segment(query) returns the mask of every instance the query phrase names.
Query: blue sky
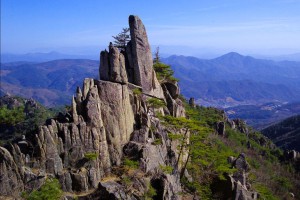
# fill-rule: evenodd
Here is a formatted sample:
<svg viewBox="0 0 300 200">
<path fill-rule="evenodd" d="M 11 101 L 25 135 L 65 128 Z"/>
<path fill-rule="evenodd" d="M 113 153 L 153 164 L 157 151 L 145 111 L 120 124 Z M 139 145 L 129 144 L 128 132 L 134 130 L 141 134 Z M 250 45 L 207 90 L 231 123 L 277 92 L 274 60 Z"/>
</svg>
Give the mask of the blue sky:
<svg viewBox="0 0 300 200">
<path fill-rule="evenodd" d="M 188 1 L 176 0 L 159 0 L 144 1 L 122 0 L 107 1 L 101 0 L 1 0 L 1 53 L 20 53 L 57 51 L 69 54 L 96 54 L 112 40 L 112 35 L 116 35 L 122 28 L 128 26 L 128 18 L 129 14 L 139 15 L 146 27 L 150 43 L 154 46 L 159 45 L 162 52 L 170 54 L 199 55 L 224 53 L 234 51 L 244 54 L 263 54 L 267 55 L 280 54 L 287 54 L 300 52 L 300 0 L 192 0 Z"/>
</svg>

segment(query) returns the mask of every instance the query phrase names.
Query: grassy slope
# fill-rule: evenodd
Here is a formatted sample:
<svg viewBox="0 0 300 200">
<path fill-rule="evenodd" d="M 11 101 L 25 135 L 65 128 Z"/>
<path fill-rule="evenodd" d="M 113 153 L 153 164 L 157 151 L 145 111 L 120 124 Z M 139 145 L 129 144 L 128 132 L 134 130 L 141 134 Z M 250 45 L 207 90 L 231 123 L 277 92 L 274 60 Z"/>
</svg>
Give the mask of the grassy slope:
<svg viewBox="0 0 300 200">
<path fill-rule="evenodd" d="M 191 191 L 199 195 L 204 199 L 208 199 L 217 198 L 211 189 L 214 180 L 219 179 L 224 179 L 224 173 L 231 173 L 235 170 L 227 163 L 228 156 L 232 156 L 236 157 L 242 152 L 246 154 L 246 157 L 251 167 L 249 174 L 249 182 L 252 186 L 252 189 L 258 191 L 262 198 L 271 199 L 283 199 L 289 196 L 289 192 L 293 192 L 298 197 L 300 194 L 297 188 L 300 188 L 300 178 L 291 165 L 280 162 L 282 151 L 276 147 L 272 142 L 263 137 L 261 133 L 252 131 L 247 135 L 235 130 L 229 128 L 229 125 L 226 126 L 226 137 L 221 137 L 214 132 L 215 123 L 223 120 L 223 112 L 217 109 L 204 107 L 192 108 L 186 104 L 187 114 L 196 131 L 191 131 L 191 142 L 189 146 L 191 153 L 191 159 L 187 166 L 188 169 L 193 178 L 194 182 L 190 183 L 183 179 L 182 180 L 186 187 Z M 164 117 L 163 120 L 171 126 L 175 125 L 176 119 L 168 119 L 171 117 Z M 251 148 L 247 148 L 247 142 L 251 143 Z M 264 146 L 260 145 L 260 141 L 265 141 Z"/>
</svg>

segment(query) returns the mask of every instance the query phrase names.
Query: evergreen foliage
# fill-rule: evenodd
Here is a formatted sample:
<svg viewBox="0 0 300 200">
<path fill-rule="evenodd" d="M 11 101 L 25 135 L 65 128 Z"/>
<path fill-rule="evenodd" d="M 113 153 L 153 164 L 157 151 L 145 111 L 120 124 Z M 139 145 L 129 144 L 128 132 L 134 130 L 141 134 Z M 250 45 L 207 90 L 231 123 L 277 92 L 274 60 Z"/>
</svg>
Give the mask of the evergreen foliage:
<svg viewBox="0 0 300 200">
<path fill-rule="evenodd" d="M 61 197 L 63 193 L 63 192 L 61 189 L 61 187 L 59 181 L 56 179 L 47 179 L 43 186 L 38 190 L 36 190 L 32 192 L 29 194 L 23 193 L 22 197 L 23 196 L 26 200 L 59 200 Z"/>
<path fill-rule="evenodd" d="M 53 117 L 61 110 L 50 109 L 44 108 L 41 104 L 37 103 L 35 107 L 30 104 L 26 104 L 26 100 L 20 97 L 10 97 L 19 103 L 10 108 L 4 102 L 0 108 L 0 137 L 3 142 L 10 141 L 22 135 L 31 135 L 32 133 L 36 133 L 39 126 L 44 124 L 46 120 Z"/>
<path fill-rule="evenodd" d="M 93 161 L 97 159 L 98 158 L 98 154 L 93 152 L 88 152 L 90 153 L 86 153 L 85 152 L 84 157 L 90 161 Z"/>
<path fill-rule="evenodd" d="M 130 40 L 130 35 L 129 33 L 130 29 L 128 28 L 123 28 L 121 32 L 117 35 L 116 36 L 112 36 L 114 39 L 114 46 L 120 49 L 121 50 L 125 51 L 126 50 L 126 46 L 127 44 Z"/>
<path fill-rule="evenodd" d="M 155 188 L 153 188 L 153 187 L 149 182 L 147 185 L 147 190 L 144 197 L 145 197 L 145 200 L 149 200 L 153 199 L 153 197 L 157 195 Z"/>
<path fill-rule="evenodd" d="M 168 174 L 172 174 L 173 170 L 174 170 L 172 166 L 166 166 L 160 165 L 160 169 L 165 173 Z"/>
<path fill-rule="evenodd" d="M 0 107 L 0 123 L 1 125 L 5 124 L 13 126 L 24 121 L 25 119 L 24 106 L 20 106 L 12 109 L 8 109 L 6 105 Z"/>
<path fill-rule="evenodd" d="M 142 94 L 142 90 L 138 88 L 136 88 L 132 90 L 134 95 L 138 95 L 138 96 Z"/>
<path fill-rule="evenodd" d="M 153 66 L 154 69 L 156 73 L 157 78 L 161 83 L 166 82 L 177 82 L 178 80 L 173 76 L 174 72 L 171 68 L 170 66 L 160 62 L 155 62 Z"/>
<path fill-rule="evenodd" d="M 123 163 L 126 168 L 131 169 L 138 169 L 139 165 L 139 162 L 137 161 L 131 160 L 127 158 L 125 158 Z"/>
<path fill-rule="evenodd" d="M 148 105 L 153 108 L 160 108 L 166 106 L 165 102 L 163 100 L 156 98 L 149 98 L 147 101 Z"/>
</svg>

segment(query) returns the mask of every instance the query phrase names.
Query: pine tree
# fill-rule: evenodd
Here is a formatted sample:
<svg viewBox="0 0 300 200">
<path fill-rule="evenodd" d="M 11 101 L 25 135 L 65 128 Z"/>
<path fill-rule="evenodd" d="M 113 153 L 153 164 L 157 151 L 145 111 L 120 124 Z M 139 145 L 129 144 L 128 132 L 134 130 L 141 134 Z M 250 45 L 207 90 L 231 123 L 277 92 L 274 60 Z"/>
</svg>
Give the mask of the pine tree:
<svg viewBox="0 0 300 200">
<path fill-rule="evenodd" d="M 130 35 L 129 33 L 130 29 L 128 28 L 123 28 L 121 32 L 117 35 L 115 36 L 111 36 L 115 39 L 114 42 L 114 46 L 118 48 L 122 51 L 122 50 L 125 51 L 127 43 L 130 41 Z"/>
</svg>

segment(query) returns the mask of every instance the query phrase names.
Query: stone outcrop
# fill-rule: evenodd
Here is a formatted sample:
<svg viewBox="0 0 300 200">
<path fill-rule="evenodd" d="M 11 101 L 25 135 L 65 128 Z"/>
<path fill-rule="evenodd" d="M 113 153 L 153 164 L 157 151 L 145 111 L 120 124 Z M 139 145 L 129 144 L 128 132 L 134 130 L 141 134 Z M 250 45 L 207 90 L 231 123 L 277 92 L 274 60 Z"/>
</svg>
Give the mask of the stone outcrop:
<svg viewBox="0 0 300 200">
<path fill-rule="evenodd" d="M 250 170 L 250 166 L 247 162 L 244 153 L 242 153 L 236 158 L 232 156 L 228 157 L 228 163 L 232 165 L 232 169 L 233 167 L 237 171 L 232 174 L 225 174 L 225 179 L 216 179 L 212 185 L 212 189 L 215 194 L 217 199 L 223 199 L 246 200 L 255 200 L 259 198 L 259 197 L 258 193 L 251 190 L 251 186 L 248 181 L 248 174 Z"/>
<path fill-rule="evenodd" d="M 62 186 L 63 191 L 71 193 L 87 193 L 87 195 L 78 197 L 81 199 L 97 199 L 100 195 L 109 199 L 140 199 L 151 185 L 157 192 L 159 199 L 180 199 L 181 186 L 177 166 L 175 167 L 177 152 L 176 145 L 168 138 L 166 130 L 155 115 L 155 110 L 148 109 L 147 98 L 157 98 L 166 102 L 167 107 L 158 110 L 163 114 L 171 114 L 176 117 L 185 116 L 185 112 L 182 102 L 178 97 L 180 92 L 176 82 L 159 84 L 153 66 L 152 56 L 145 28 L 138 16 L 130 16 L 129 20 L 131 39 L 127 46 L 125 51 L 120 51 L 110 43 L 108 50 L 100 53 L 101 58 L 99 71 L 100 75 L 100 80 L 88 78 L 84 80 L 82 88 L 78 87 L 76 91 L 76 95 L 72 98 L 70 111 L 64 115 L 60 114 L 56 119 L 47 120 L 47 124 L 40 127 L 38 132 L 28 141 L 24 139 L 5 148 L 0 147 L 0 196 L 19 198 L 22 191 L 31 191 L 40 187 L 45 181 L 47 177 L 57 178 Z M 102 181 L 107 177 L 114 173 L 116 168 L 120 167 L 124 161 L 125 157 L 139 162 L 138 171 L 144 175 L 140 177 L 132 177 L 134 186 L 139 188 L 129 194 L 124 185 L 117 181 Z M 167 174 L 161 170 L 161 166 L 174 166 L 174 173 Z M 134 90 L 141 90 L 142 94 L 137 94 Z M 93 160 L 88 156 L 92 154 Z"/>
<path fill-rule="evenodd" d="M 196 107 L 195 100 L 192 96 L 189 100 L 189 105 L 194 108 Z"/>
<path fill-rule="evenodd" d="M 134 84 L 141 86 L 145 92 L 156 97 L 163 98 L 163 92 L 161 87 L 156 77 L 153 67 L 153 61 L 151 49 L 149 44 L 147 35 L 146 30 L 142 22 L 139 17 L 131 15 L 129 17 L 129 21 L 131 41 L 127 48 L 130 52 L 128 56 L 129 63 L 131 64 L 134 71 Z"/>
<path fill-rule="evenodd" d="M 217 122 L 216 125 L 216 130 L 218 134 L 218 135 L 225 136 L 225 123 L 223 122 Z"/>
<path fill-rule="evenodd" d="M 300 153 L 294 150 L 287 150 L 285 151 L 284 152 L 284 159 L 288 161 L 297 161 L 295 160 L 300 159 Z"/>
<path fill-rule="evenodd" d="M 109 48 L 109 52 L 105 51 L 107 50 L 101 52 L 100 55 L 100 66 L 99 71 L 100 75 L 100 79 L 103 80 L 120 83 L 126 84 L 128 81 L 125 65 L 125 58 L 123 54 L 124 53 L 119 52 L 118 48 L 114 47 L 110 42 Z"/>
<path fill-rule="evenodd" d="M 130 15 L 129 21 L 131 41 L 127 44 L 126 51 L 119 52 L 119 50 L 110 43 L 109 48 L 109 52 L 105 51 L 100 52 L 100 79 L 103 80 L 121 83 L 125 83 L 129 82 L 136 85 L 141 87 L 144 93 L 164 100 L 164 96 L 162 88 L 156 77 L 155 72 L 153 68 L 153 61 L 152 54 L 148 40 L 146 30 L 142 22 L 138 16 Z M 172 94 L 174 93 L 172 90 Z"/>
<path fill-rule="evenodd" d="M 254 200 L 258 198 L 258 194 L 256 192 L 248 191 L 251 189 L 251 185 L 250 185 L 247 180 L 249 169 L 250 171 L 250 166 L 247 162 L 245 156 L 246 155 L 242 153 L 232 162 L 232 166 L 238 170 L 231 176 L 229 176 L 231 181 L 232 189 L 234 192 L 234 199 L 241 200 Z"/>
<path fill-rule="evenodd" d="M 233 121 L 234 127 L 240 131 L 241 133 L 248 134 L 249 132 L 248 128 L 246 124 L 243 120 L 239 119 L 234 119 Z"/>
</svg>

